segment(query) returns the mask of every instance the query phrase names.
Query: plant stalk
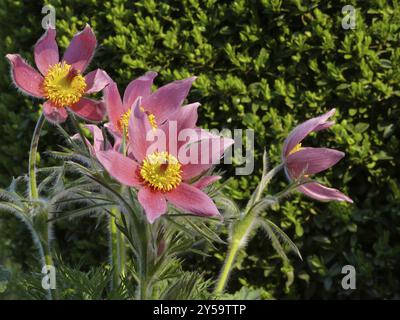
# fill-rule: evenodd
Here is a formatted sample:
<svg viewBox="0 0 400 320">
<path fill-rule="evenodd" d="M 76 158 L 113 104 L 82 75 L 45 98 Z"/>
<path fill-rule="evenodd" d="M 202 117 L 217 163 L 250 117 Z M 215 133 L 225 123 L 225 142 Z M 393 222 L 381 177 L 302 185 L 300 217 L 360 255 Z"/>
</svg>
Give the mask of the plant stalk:
<svg viewBox="0 0 400 320">
<path fill-rule="evenodd" d="M 253 213 L 251 209 L 261 198 L 264 190 L 267 186 L 270 180 L 282 169 L 283 165 L 280 164 L 267 173 L 264 173 L 259 185 L 253 193 L 246 208 L 244 217 L 235 224 L 232 229 L 231 238 L 228 249 L 224 264 L 223 266 L 215 288 L 213 292 L 219 294 L 224 291 L 231 272 L 234 266 L 235 260 L 239 250 L 245 245 L 248 234 L 250 233 L 254 225 L 257 215 Z"/>
<path fill-rule="evenodd" d="M 120 222 L 120 214 L 121 214 L 117 208 L 114 208 L 112 211 L 113 215 L 110 216 L 110 221 L 109 225 L 110 231 L 110 239 L 111 259 L 111 263 L 113 270 L 112 288 L 116 288 L 120 284 L 122 279 L 125 275 L 126 271 L 126 250 L 125 245 L 124 236 L 117 226 Z"/>
<path fill-rule="evenodd" d="M 30 198 L 31 200 L 38 199 L 39 194 L 38 193 L 36 175 L 36 164 L 37 156 L 38 152 L 37 152 L 39 141 L 41 131 L 45 122 L 45 117 L 43 113 L 42 113 L 39 118 L 36 124 L 31 142 L 30 148 L 29 159 L 29 184 Z"/>
</svg>

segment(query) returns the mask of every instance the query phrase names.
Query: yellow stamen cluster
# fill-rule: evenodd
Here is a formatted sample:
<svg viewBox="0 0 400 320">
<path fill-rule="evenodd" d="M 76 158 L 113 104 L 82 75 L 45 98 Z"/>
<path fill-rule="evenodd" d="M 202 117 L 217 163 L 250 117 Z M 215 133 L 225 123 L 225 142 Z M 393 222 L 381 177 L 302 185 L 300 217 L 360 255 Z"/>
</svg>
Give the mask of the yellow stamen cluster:
<svg viewBox="0 0 400 320">
<path fill-rule="evenodd" d="M 129 138 L 128 133 L 129 120 L 132 112 L 132 109 L 128 109 L 121 117 L 118 121 L 117 126 L 121 134 L 126 133 L 127 138 Z M 141 111 L 146 113 L 147 116 L 150 124 L 153 129 L 157 129 L 158 127 L 154 115 L 145 111 L 143 107 L 139 107 Z"/>
<path fill-rule="evenodd" d="M 153 129 L 157 129 L 158 127 L 156 122 L 155 115 L 151 113 L 147 112 L 143 106 L 141 106 L 140 109 L 142 112 L 146 113 L 147 116 L 150 124 Z"/>
<path fill-rule="evenodd" d="M 180 184 L 182 180 L 181 171 L 181 165 L 177 159 L 172 155 L 165 151 L 163 152 L 155 152 L 147 156 L 142 165 L 140 169 L 140 175 L 143 180 L 147 185 L 153 189 L 158 191 L 167 192 L 172 190 L 176 188 Z"/>
<path fill-rule="evenodd" d="M 298 144 L 290 151 L 288 155 L 290 155 L 299 151 L 302 149 L 303 149 L 302 146 L 302 144 L 300 143 Z"/>
<path fill-rule="evenodd" d="M 117 124 L 119 129 L 122 135 L 125 131 L 125 133 L 128 134 L 127 130 L 128 130 L 129 121 L 131 114 L 131 109 L 128 109 L 121 117 Z"/>
<path fill-rule="evenodd" d="M 157 129 L 158 128 L 155 118 L 154 114 L 149 113 L 148 115 L 147 113 L 148 119 L 150 124 L 153 129 Z"/>
<path fill-rule="evenodd" d="M 45 97 L 51 101 L 55 106 L 60 107 L 69 106 L 78 102 L 84 93 L 87 85 L 84 77 L 80 73 L 80 72 L 74 69 L 68 63 L 63 62 L 53 65 L 48 71 L 43 82 L 43 88 Z"/>
</svg>

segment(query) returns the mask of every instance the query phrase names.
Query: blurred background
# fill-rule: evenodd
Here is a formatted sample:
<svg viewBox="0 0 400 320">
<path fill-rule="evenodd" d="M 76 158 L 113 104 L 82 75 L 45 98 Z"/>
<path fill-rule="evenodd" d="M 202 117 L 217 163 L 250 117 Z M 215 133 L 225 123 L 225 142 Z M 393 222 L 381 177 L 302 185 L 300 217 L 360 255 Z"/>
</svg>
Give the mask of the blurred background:
<svg viewBox="0 0 400 320">
<path fill-rule="evenodd" d="M 293 196 L 268 212 L 268 217 L 285 230 L 298 246 L 303 256 L 303 262 L 291 253 L 289 263 L 284 263 L 274 251 L 266 235 L 260 230 L 249 244 L 246 254 L 240 255 L 237 269 L 233 272 L 228 291 L 234 292 L 244 288 L 260 291 L 262 298 L 295 299 L 347 299 L 400 298 L 400 189 L 399 185 L 400 99 L 400 3 L 396 0 L 345 1 L 291 0 L 178 1 L 78 0 L 58 1 L 2 0 L 0 4 L 0 188 L 6 188 L 16 176 L 26 172 L 30 139 L 40 108 L 40 101 L 21 95 L 12 85 L 6 53 L 19 53 L 33 64 L 33 46 L 42 33 L 42 6 L 50 2 L 56 9 L 57 40 L 61 51 L 65 49 L 73 35 L 89 23 L 95 31 L 99 45 L 90 69 L 104 68 L 123 89 L 131 80 L 149 70 L 157 71 L 156 86 L 192 75 L 199 76 L 189 96 L 190 102 L 201 101 L 200 124 L 207 128 L 254 128 L 256 136 L 256 172 L 250 176 L 234 176 L 234 169 L 227 169 L 224 179 L 231 177 L 225 192 L 240 203 L 245 202 L 256 185 L 261 171 L 261 151 L 267 148 L 272 166 L 279 162 L 282 142 L 294 125 L 336 107 L 335 126 L 328 132 L 321 132 L 308 138 L 306 145 L 332 147 L 346 152 L 346 157 L 332 169 L 317 177 L 321 181 L 342 190 L 354 200 L 354 205 L 338 203 L 318 203 L 299 195 Z M 60 222 L 56 227 L 57 246 L 64 263 L 86 270 L 91 266 L 106 264 L 108 254 L 106 226 L 92 217 Z M 23 278 L 37 262 L 29 233 L 15 217 L 0 212 L 0 273 L 11 270 L 11 283 Z M 210 258 L 194 255 L 186 256 L 185 269 L 204 271 L 207 278 L 215 277 L 224 258 L 225 248 L 219 245 L 218 250 L 207 248 Z M 44 150 L 56 150 L 63 140 L 50 125 L 46 125 L 40 143 L 42 154 L 39 165 L 47 165 L 55 161 L 44 154 Z M 357 273 L 357 290 L 344 290 L 341 285 L 343 265 L 353 265 Z M 7 288 L 0 280 L 0 299 L 23 298 L 25 293 L 12 285 Z M 352 5 L 355 9 L 355 29 L 344 29 L 342 7 Z M 270 192 L 278 192 L 286 183 L 282 174 Z"/>
</svg>

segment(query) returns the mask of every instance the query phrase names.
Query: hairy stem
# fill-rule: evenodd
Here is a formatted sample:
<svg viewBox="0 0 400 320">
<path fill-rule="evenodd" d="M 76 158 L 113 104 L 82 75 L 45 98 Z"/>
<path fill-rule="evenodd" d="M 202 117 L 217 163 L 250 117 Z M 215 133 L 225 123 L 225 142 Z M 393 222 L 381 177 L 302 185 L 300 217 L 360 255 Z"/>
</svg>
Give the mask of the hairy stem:
<svg viewBox="0 0 400 320">
<path fill-rule="evenodd" d="M 18 214 L 18 218 L 23 222 L 30 232 L 33 242 L 35 246 L 38 251 L 40 260 L 41 267 L 41 271 L 46 265 L 54 265 L 50 254 L 49 253 L 50 251 L 47 242 L 43 241 L 42 237 L 39 235 L 38 230 L 35 229 L 32 223 L 32 221 L 22 214 Z M 52 292 L 49 288 L 46 295 L 48 300 L 52 300 L 53 298 Z"/>
<path fill-rule="evenodd" d="M 36 175 L 36 166 L 37 152 L 39 141 L 41 131 L 45 122 L 45 118 L 43 114 L 41 114 L 36 124 L 31 142 L 30 148 L 29 159 L 29 183 L 30 199 L 37 199 L 39 195 L 38 194 Z"/>
<path fill-rule="evenodd" d="M 235 224 L 234 225 L 231 232 L 231 236 L 227 253 L 226 258 L 216 285 L 214 292 L 218 294 L 223 292 L 228 281 L 230 273 L 234 266 L 236 257 L 239 250 L 245 245 L 248 234 L 250 233 L 254 225 L 257 215 L 251 210 L 256 203 L 261 199 L 263 192 L 272 178 L 284 167 L 280 164 L 267 173 L 263 173 L 263 176 L 259 185 L 253 193 L 246 208 L 244 217 Z"/>
<path fill-rule="evenodd" d="M 111 259 L 111 263 L 113 270 L 113 274 L 112 285 L 114 289 L 120 284 L 122 279 L 125 275 L 126 269 L 126 253 L 124 236 L 117 226 L 120 222 L 120 214 L 121 214 L 117 208 L 114 208 L 112 211 L 113 215 L 110 216 L 109 228 L 110 230 L 110 239 Z"/>
<path fill-rule="evenodd" d="M 214 292 L 217 293 L 222 293 L 225 287 L 231 271 L 232 270 L 232 266 L 235 260 L 237 253 L 239 249 L 239 243 L 237 242 L 231 242 L 229 246 L 229 247 L 226 258 L 215 288 Z"/>
</svg>

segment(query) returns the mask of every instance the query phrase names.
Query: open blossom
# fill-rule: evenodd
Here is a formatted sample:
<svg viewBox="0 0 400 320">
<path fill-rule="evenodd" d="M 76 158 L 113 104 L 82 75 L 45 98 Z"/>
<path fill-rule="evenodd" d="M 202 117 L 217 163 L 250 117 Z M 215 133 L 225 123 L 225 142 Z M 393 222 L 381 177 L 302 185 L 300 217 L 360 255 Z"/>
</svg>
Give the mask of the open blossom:
<svg viewBox="0 0 400 320">
<path fill-rule="evenodd" d="M 125 185 L 138 188 L 138 200 L 144 209 L 149 222 L 152 223 L 167 211 L 167 202 L 182 210 L 193 214 L 205 216 L 218 216 L 219 212 L 213 201 L 201 190 L 219 178 L 214 176 L 200 178 L 195 184 L 190 184 L 191 180 L 200 175 L 214 164 L 216 158 L 220 159 L 227 148 L 232 144 L 233 140 L 210 135 L 196 143 L 191 142 L 183 146 L 186 153 L 192 153 L 196 155 L 196 160 L 204 160 L 203 150 L 208 151 L 206 161 L 185 162 L 181 160 L 180 149 L 170 147 L 171 143 L 157 146 L 157 151 L 150 152 L 151 143 L 146 138 L 148 132 L 154 130 L 146 113 L 140 107 L 142 103 L 139 97 L 135 103 L 129 120 L 128 129 L 129 139 L 127 143 L 128 157 L 114 150 L 97 151 L 96 155 L 100 162 L 113 178 Z M 218 148 L 209 148 L 213 142 L 218 142 Z"/>
<path fill-rule="evenodd" d="M 303 147 L 301 143 L 308 134 L 328 128 L 335 123 L 327 120 L 335 113 L 335 108 L 318 117 L 310 119 L 296 127 L 285 140 L 282 153 L 282 157 L 285 167 L 286 174 L 290 180 L 297 180 L 303 176 L 307 177 L 328 169 L 337 163 L 340 159 L 344 157 L 344 153 L 337 150 L 326 148 L 317 148 Z M 316 182 L 309 182 L 298 187 L 299 191 L 308 196 L 317 200 L 323 201 L 327 201 L 331 200 L 353 202 L 350 198 L 338 190 L 328 187 Z"/>
<path fill-rule="evenodd" d="M 117 138 L 122 136 L 127 130 L 128 124 L 132 110 L 132 106 L 139 96 L 142 98 L 140 108 L 147 115 L 149 122 L 153 128 L 157 128 L 168 120 L 176 118 L 184 100 L 187 96 L 195 77 L 192 77 L 182 80 L 175 81 L 164 86 L 153 92 L 151 90 L 152 85 L 157 73 L 151 71 L 138 78 L 130 82 L 125 91 L 122 100 L 119 92 L 116 83 L 112 82 L 104 89 L 104 100 L 109 118 L 110 122 L 106 126 Z M 189 105 L 185 110 L 189 110 L 197 115 L 197 108 L 200 104 L 197 103 Z"/>
<path fill-rule="evenodd" d="M 10 61 L 13 80 L 16 86 L 23 92 L 34 97 L 46 99 L 43 105 L 43 113 L 51 123 L 60 123 L 65 121 L 68 116 L 66 106 L 79 116 L 90 121 L 101 121 L 106 111 L 102 102 L 84 97 L 84 95 L 101 91 L 110 81 L 109 77 L 103 70 L 99 69 L 83 75 L 93 56 L 97 44 L 96 37 L 88 24 L 83 31 L 76 34 L 71 41 L 62 59 L 60 61 L 58 46 L 56 40 L 56 30 L 51 28 L 47 29 L 43 36 L 39 39 L 34 48 L 34 57 L 38 72 L 26 62 L 17 54 L 7 54 L 6 58 Z"/>
</svg>

